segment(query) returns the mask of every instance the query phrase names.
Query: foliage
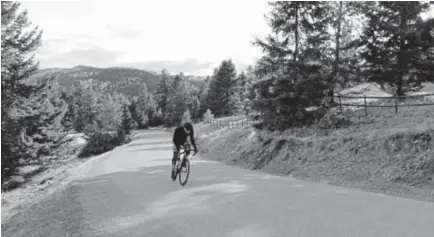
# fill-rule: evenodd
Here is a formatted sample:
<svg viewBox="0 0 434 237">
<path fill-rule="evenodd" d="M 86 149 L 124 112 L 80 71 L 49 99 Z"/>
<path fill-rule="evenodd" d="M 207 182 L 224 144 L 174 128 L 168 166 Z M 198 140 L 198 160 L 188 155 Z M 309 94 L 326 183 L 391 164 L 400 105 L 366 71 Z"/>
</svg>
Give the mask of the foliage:
<svg viewBox="0 0 434 237">
<path fill-rule="evenodd" d="M 429 3 L 417 2 L 370 2 L 365 4 L 363 12 L 369 21 L 359 41 L 361 53 L 366 62 L 364 66 L 364 75 L 372 81 L 392 85 L 396 88 L 396 93 L 401 96 L 412 87 L 416 86 L 420 86 L 422 81 L 434 81 L 434 36 L 430 33 L 434 28 L 434 19 L 422 20 L 420 14 L 429 10 Z"/>
</svg>

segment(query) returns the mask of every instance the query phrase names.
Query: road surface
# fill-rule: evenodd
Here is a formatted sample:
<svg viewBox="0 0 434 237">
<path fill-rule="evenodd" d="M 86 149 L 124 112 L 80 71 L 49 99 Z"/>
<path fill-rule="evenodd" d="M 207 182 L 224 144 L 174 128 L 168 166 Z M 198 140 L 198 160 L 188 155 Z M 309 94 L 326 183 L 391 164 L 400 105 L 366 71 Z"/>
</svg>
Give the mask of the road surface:
<svg viewBox="0 0 434 237">
<path fill-rule="evenodd" d="M 343 236 L 378 237 L 434 237 L 434 203 L 417 201 L 334 187 L 323 184 L 314 184 L 290 178 L 279 177 L 242 169 L 200 159 L 199 155 L 191 159 L 191 173 L 189 181 L 184 187 L 170 180 L 171 139 L 170 134 L 159 130 L 149 130 L 138 135 L 135 140 L 126 146 L 120 147 L 108 155 L 90 161 L 83 172 L 86 176 L 72 182 L 62 191 L 52 195 L 2 225 L 2 236 L 41 236 L 45 237 L 84 236 L 131 236 L 150 237 L 154 236 L 225 237 L 314 236 L 339 237 Z"/>
</svg>

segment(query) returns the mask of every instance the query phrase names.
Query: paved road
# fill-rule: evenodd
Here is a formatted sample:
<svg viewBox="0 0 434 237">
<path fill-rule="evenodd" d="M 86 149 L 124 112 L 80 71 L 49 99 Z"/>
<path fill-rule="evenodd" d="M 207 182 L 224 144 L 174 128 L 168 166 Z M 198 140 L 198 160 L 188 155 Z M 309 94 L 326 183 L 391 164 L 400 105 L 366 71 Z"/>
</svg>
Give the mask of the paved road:
<svg viewBox="0 0 434 237">
<path fill-rule="evenodd" d="M 107 156 L 93 160 L 85 168 L 86 177 L 70 183 L 65 190 L 47 198 L 2 226 L 2 236 L 53 236 L 57 237 L 70 236 L 147 236 L 229 237 L 312 236 L 402 237 L 432 237 L 434 232 L 434 203 L 409 200 L 318 184 L 313 184 L 289 178 L 279 177 L 205 161 L 196 156 L 192 158 L 192 172 L 188 183 L 184 188 L 169 179 L 170 155 L 171 157 L 170 134 L 157 130 L 151 130 L 141 134 L 129 145 L 116 150 Z"/>
</svg>

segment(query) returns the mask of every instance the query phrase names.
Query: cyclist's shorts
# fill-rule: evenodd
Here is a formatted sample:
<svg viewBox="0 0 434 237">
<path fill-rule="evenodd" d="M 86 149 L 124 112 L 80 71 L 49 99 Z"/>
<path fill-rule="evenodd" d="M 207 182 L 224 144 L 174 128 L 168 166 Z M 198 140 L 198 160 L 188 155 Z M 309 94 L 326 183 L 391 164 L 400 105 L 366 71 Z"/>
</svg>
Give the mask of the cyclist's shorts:
<svg viewBox="0 0 434 237">
<path fill-rule="evenodd" d="M 177 149 L 176 145 L 173 143 L 173 151 L 175 152 L 179 152 Z M 189 145 L 188 141 L 184 143 L 185 144 L 180 147 L 182 147 L 186 145 Z"/>
</svg>

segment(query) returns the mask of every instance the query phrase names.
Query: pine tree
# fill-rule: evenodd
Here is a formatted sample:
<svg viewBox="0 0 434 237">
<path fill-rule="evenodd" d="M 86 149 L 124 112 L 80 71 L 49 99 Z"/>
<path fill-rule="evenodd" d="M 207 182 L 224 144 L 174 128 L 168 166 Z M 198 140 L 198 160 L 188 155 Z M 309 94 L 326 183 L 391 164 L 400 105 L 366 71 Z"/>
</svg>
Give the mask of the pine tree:
<svg viewBox="0 0 434 237">
<path fill-rule="evenodd" d="M 248 98 L 247 98 L 249 90 L 249 86 L 247 77 L 245 73 L 243 72 L 241 72 L 238 77 L 237 80 L 238 93 L 240 104 L 239 112 L 242 112 L 247 113 L 247 102 Z"/>
<path fill-rule="evenodd" d="M 335 89 L 338 87 L 345 87 L 350 81 L 354 81 L 360 72 L 358 63 L 360 63 L 360 56 L 353 44 L 354 41 L 358 39 L 357 30 L 362 28 L 363 21 L 361 12 L 362 4 L 361 2 L 347 2 L 339 1 L 337 2 L 329 2 L 330 6 L 329 10 L 331 19 L 330 23 L 333 32 L 330 36 L 331 45 L 335 46 L 330 48 L 330 59 L 332 66 L 332 73 L 331 73 L 328 81 L 330 88 L 329 92 L 330 102 L 333 103 Z"/>
<path fill-rule="evenodd" d="M 255 73 L 261 79 L 254 85 L 259 97 L 254 104 L 255 108 L 264 114 L 263 120 L 269 129 L 284 129 L 291 126 L 313 122 L 313 118 L 307 113 L 306 108 L 312 106 L 320 105 L 328 85 L 324 79 L 328 77 L 330 70 L 326 63 L 328 59 L 326 53 L 329 49 L 328 42 L 330 37 L 327 31 L 331 19 L 327 13 L 328 7 L 326 2 L 271 2 L 272 10 L 269 17 L 269 24 L 272 29 L 273 35 L 269 35 L 265 41 L 258 40 L 254 43 L 262 48 L 265 54 L 258 62 Z"/>
<path fill-rule="evenodd" d="M 198 114 L 201 115 L 206 111 L 209 107 L 207 103 L 209 87 L 209 84 L 211 80 L 211 77 L 208 76 L 202 84 L 198 91 L 199 103 L 200 104 Z"/>
<path fill-rule="evenodd" d="M 19 12 L 20 3 L 1 1 L 1 81 L 2 85 L 1 89 L 2 137 L 1 141 L 2 145 L 2 184 L 10 175 L 14 173 L 20 158 L 26 157 L 27 153 L 35 153 L 33 148 L 26 145 L 26 127 L 20 123 L 21 119 L 28 118 L 27 114 L 22 117 L 12 114 L 11 110 L 22 111 L 18 107 L 19 104 L 27 105 L 23 101 L 31 102 L 26 99 L 30 97 L 38 98 L 38 92 L 46 90 L 48 84 L 27 84 L 28 79 L 37 69 L 38 64 L 34 62 L 33 53 L 40 45 L 42 32 L 37 27 L 32 28 L 27 16 L 27 11 Z M 41 124 L 40 130 L 43 130 L 45 134 L 48 133 L 49 124 Z M 49 119 L 44 119 L 44 122 L 53 122 Z M 35 116 L 41 116 L 37 113 L 34 113 Z M 43 104 L 49 106 L 44 100 Z M 57 114 L 57 109 L 52 112 Z M 58 119 L 55 115 L 53 119 Z"/>
<path fill-rule="evenodd" d="M 61 98 L 61 94 L 58 83 L 52 79 L 48 79 L 43 84 L 45 85 L 42 90 L 32 94 L 28 98 L 24 98 L 17 101 L 14 107 L 9 110 L 10 115 L 12 119 L 18 121 L 24 129 L 21 138 L 26 147 L 26 154 L 29 159 L 37 160 L 43 155 L 49 155 L 52 151 L 52 149 L 57 147 L 65 134 L 62 124 L 62 120 L 68 109 L 67 103 Z"/>
<path fill-rule="evenodd" d="M 96 119 L 101 128 L 101 130 L 106 131 L 115 131 L 120 127 L 121 121 L 122 108 L 122 104 L 116 100 L 112 94 L 105 94 L 107 95 L 103 95 L 99 98 L 101 106 L 101 110 L 99 111 L 98 112 Z"/>
<path fill-rule="evenodd" d="M 252 107 L 252 103 L 256 97 L 256 92 L 254 87 L 253 86 L 255 83 L 257 79 L 255 76 L 254 72 L 254 68 L 252 66 L 248 66 L 245 74 L 246 80 L 245 89 L 244 87 L 245 93 L 243 99 L 244 108 L 246 115 L 248 115 L 253 111 Z"/>
<path fill-rule="evenodd" d="M 176 75 L 172 83 L 170 91 L 170 95 L 168 98 L 168 103 L 167 110 L 165 118 L 165 122 L 166 126 L 171 126 L 176 124 L 180 124 L 182 120 L 182 116 L 185 110 L 187 109 L 190 102 L 189 94 L 189 90 L 186 84 L 185 78 L 182 77 L 182 75 Z"/>
<path fill-rule="evenodd" d="M 140 109 L 138 106 L 138 103 L 133 99 L 128 107 L 132 118 L 135 122 L 140 130 L 141 129 L 143 128 L 143 119 L 144 119 L 143 115 L 145 114 L 144 109 Z"/>
<path fill-rule="evenodd" d="M 148 125 L 151 126 L 155 126 L 150 122 L 153 121 L 156 114 L 156 104 L 154 99 L 153 94 L 149 93 L 147 99 L 147 103 L 146 107 L 145 112 L 149 120 Z"/>
<path fill-rule="evenodd" d="M 139 128 L 145 128 L 141 125 L 143 125 L 142 120 L 144 119 L 144 115 L 147 115 L 151 120 L 154 116 L 155 112 L 155 108 L 156 106 L 153 98 L 151 92 L 150 94 L 147 87 L 144 83 L 141 89 L 141 92 L 137 99 L 136 108 L 137 112 L 136 112 L 139 117 L 135 119 L 139 124 Z M 140 124 L 139 122 L 138 120 L 140 120 Z M 150 124 L 146 125 L 149 126 Z M 166 103 L 167 104 L 167 100 Z M 167 105 L 166 106 L 167 109 Z"/>
<path fill-rule="evenodd" d="M 168 100 L 170 94 L 171 80 L 172 80 L 169 74 L 166 70 L 162 70 L 162 79 L 158 85 L 156 93 L 157 103 L 157 107 L 162 110 L 161 111 L 164 118 L 166 115 L 167 110 Z"/>
<path fill-rule="evenodd" d="M 123 109 L 122 120 L 122 128 L 125 132 L 126 134 L 130 134 L 131 130 L 132 130 L 137 126 L 135 122 L 132 118 L 129 110 L 127 105 L 125 105 Z"/>
<path fill-rule="evenodd" d="M 199 118 L 200 120 L 200 107 L 201 109 L 200 99 L 199 99 L 200 97 L 197 92 L 190 94 L 191 102 L 190 108 L 192 115 L 191 114 L 192 120 L 197 121 Z"/>
<path fill-rule="evenodd" d="M 219 68 L 215 69 L 214 74 L 210 82 L 206 102 L 206 106 L 212 110 L 216 116 L 228 116 L 233 114 L 235 109 L 233 96 L 234 92 L 233 87 L 236 86 L 236 70 L 235 66 L 230 58 L 229 60 L 225 60 L 220 64 Z"/>
<path fill-rule="evenodd" d="M 149 125 L 150 120 L 147 114 L 143 114 L 142 116 L 143 116 L 142 128 L 145 129 L 149 128 L 150 124 Z"/>
<path fill-rule="evenodd" d="M 101 112 L 101 106 L 99 98 L 101 97 L 101 93 L 94 90 L 93 84 L 78 83 L 73 93 L 75 100 L 75 106 L 76 116 L 74 122 L 74 129 L 78 132 L 83 132 L 87 130 L 91 127 L 92 131 L 99 128 L 94 125 L 99 123 L 97 117 L 100 110 Z"/>
<path fill-rule="evenodd" d="M 71 92 L 70 94 L 68 91 L 62 91 L 62 95 L 61 98 L 68 104 L 68 108 L 66 113 L 61 122 L 63 126 L 66 130 L 73 130 L 73 125 L 75 117 L 76 111 L 75 112 L 74 99 Z"/>
<path fill-rule="evenodd" d="M 414 82 L 419 83 L 426 80 L 433 80 L 434 74 L 433 52 L 434 44 L 433 37 L 428 33 L 430 29 L 433 29 L 434 23 L 433 18 L 423 22 L 419 15 L 429 9 L 429 4 L 421 2 L 370 2 L 365 4 L 364 13 L 368 19 L 368 24 L 365 28 L 361 40 L 361 46 L 362 55 L 366 62 L 364 73 L 371 80 L 382 84 L 387 83 L 395 86 L 397 95 L 403 95 L 411 87 Z"/>
</svg>

